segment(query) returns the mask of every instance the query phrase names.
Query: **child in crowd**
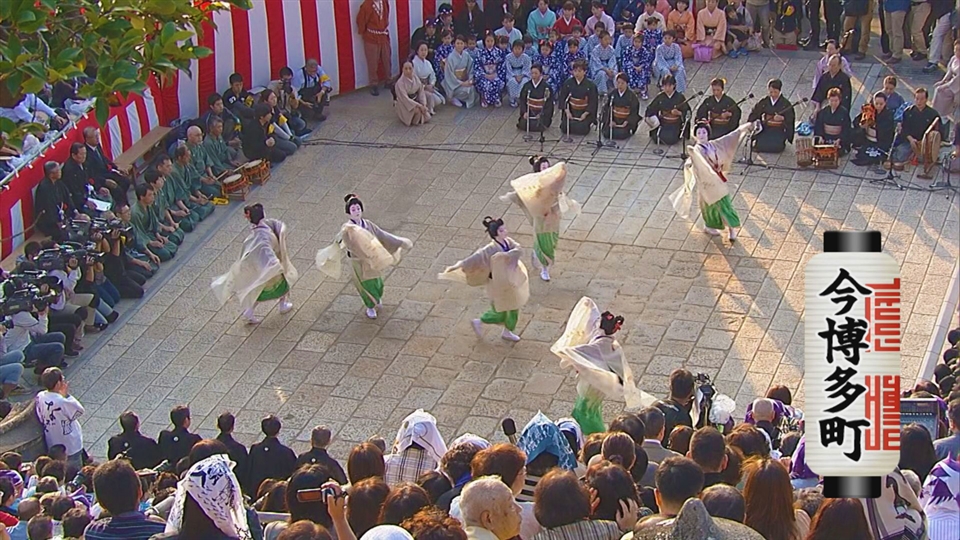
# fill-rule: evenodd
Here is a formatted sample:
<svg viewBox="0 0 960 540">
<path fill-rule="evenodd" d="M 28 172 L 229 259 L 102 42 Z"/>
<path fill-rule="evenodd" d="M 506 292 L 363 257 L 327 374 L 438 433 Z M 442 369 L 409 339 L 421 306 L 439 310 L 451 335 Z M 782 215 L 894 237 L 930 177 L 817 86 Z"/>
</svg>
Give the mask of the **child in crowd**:
<svg viewBox="0 0 960 540">
<path fill-rule="evenodd" d="M 542 40 L 539 47 L 540 51 L 538 56 L 534 61 L 542 66 L 543 75 L 546 80 L 551 91 L 551 95 L 556 96 L 560 85 L 564 82 L 560 79 L 562 75 L 562 69 L 559 68 L 558 63 L 559 55 L 555 52 L 552 44 L 547 40 Z"/>
<path fill-rule="evenodd" d="M 466 47 L 465 51 L 473 60 L 475 65 L 478 61 L 478 56 L 479 50 L 477 46 L 477 37 L 473 35 L 467 35 L 466 38 Z"/>
<path fill-rule="evenodd" d="M 515 28 L 515 18 L 511 13 L 507 13 L 503 16 L 502 23 L 502 27 L 495 31 L 495 36 L 506 36 L 508 39 L 508 43 L 511 44 L 518 40 L 522 40 L 523 36 L 519 29 Z"/>
<path fill-rule="evenodd" d="M 522 37 L 524 54 L 530 57 L 532 61 L 536 59 L 539 54 L 537 49 L 534 45 L 534 39 L 528 34 Z"/>
<path fill-rule="evenodd" d="M 641 74 L 640 98 L 644 100 L 648 99 L 647 89 L 653 74 L 655 56 L 658 48 L 663 42 L 663 32 L 659 26 L 659 21 L 654 17 L 647 17 L 645 21 L 646 27 L 643 32 L 642 41 Z"/>
<path fill-rule="evenodd" d="M 726 43 L 728 50 L 728 56 L 735 59 L 739 56 L 746 56 L 750 53 L 746 47 L 752 30 L 752 20 L 750 24 L 737 12 L 736 6 L 732 4 L 728 4 L 724 11 L 726 17 L 727 27 Z"/>
<path fill-rule="evenodd" d="M 580 45 L 576 38 L 570 37 L 567 41 L 567 48 L 566 52 L 563 56 L 564 60 L 561 66 L 562 71 L 561 78 L 564 81 L 572 75 L 572 70 L 573 62 L 580 60 L 587 60 L 585 52 L 580 49 Z"/>
<path fill-rule="evenodd" d="M 510 52 L 509 42 L 509 38 L 506 36 L 495 36 L 496 43 L 496 47 L 502 52 L 502 56 L 506 56 Z"/>
<path fill-rule="evenodd" d="M 549 31 L 549 40 L 554 50 L 561 54 L 564 51 L 565 45 L 561 40 L 560 32 L 554 28 Z"/>
<path fill-rule="evenodd" d="M 627 51 L 632 45 L 634 33 L 633 23 L 627 22 L 617 24 L 620 34 L 616 41 L 615 48 L 617 52 L 618 63 L 623 66 L 623 60 Z"/>
<path fill-rule="evenodd" d="M 503 76 L 503 53 L 496 46 L 493 33 L 488 33 L 484 38 L 484 47 L 478 51 L 475 66 L 475 84 L 481 100 L 481 107 L 487 107 L 491 105 L 501 107 L 501 97 L 505 84 Z"/>
<path fill-rule="evenodd" d="M 506 71 L 506 86 L 510 102 L 510 106 L 516 108 L 521 90 L 526 83 L 531 79 L 531 70 L 532 62 L 531 58 L 524 53 L 524 46 L 522 40 L 515 40 L 512 45 L 512 53 L 507 55 L 503 63 Z"/>
<path fill-rule="evenodd" d="M 683 58 L 693 58 L 693 50 L 692 45 L 695 38 L 695 23 L 693 15 L 689 9 L 689 0 L 677 0 L 675 9 L 670 12 L 667 19 L 667 28 L 674 31 L 676 35 L 676 43 L 679 45 L 682 52 Z"/>
<path fill-rule="evenodd" d="M 643 59 L 644 55 L 643 42 L 643 35 L 633 35 L 631 46 L 624 53 L 622 63 L 623 71 L 627 74 L 629 87 L 639 94 L 640 99 L 644 100 L 648 99 L 647 89 L 643 81 Z"/>
<path fill-rule="evenodd" d="M 579 45 L 579 50 L 585 54 L 586 54 L 586 50 L 587 38 L 583 36 L 583 27 L 578 25 L 573 27 L 572 32 L 571 38 L 576 39 Z"/>
<path fill-rule="evenodd" d="M 605 94 L 614 88 L 614 79 L 617 73 L 617 55 L 615 50 L 612 45 L 612 37 L 606 31 L 602 31 L 598 34 L 600 39 L 600 45 L 591 51 L 590 62 L 590 70 L 591 78 L 597 86 L 598 93 Z"/>
<path fill-rule="evenodd" d="M 596 22 L 594 33 L 588 36 L 586 40 L 586 46 L 584 51 L 588 58 L 590 57 L 592 52 L 594 48 L 598 47 L 600 42 L 599 32 L 606 31 L 606 27 L 604 23 L 600 22 Z"/>
<path fill-rule="evenodd" d="M 448 29 L 444 29 L 441 33 L 441 43 L 435 51 L 434 58 L 434 63 L 438 81 L 436 86 L 440 87 L 443 80 L 445 69 L 445 63 L 447 58 L 454 49 L 453 42 L 453 35 L 452 31 Z"/>
<path fill-rule="evenodd" d="M 659 86 L 660 80 L 668 74 L 674 77 L 676 85 L 676 91 L 682 93 L 686 91 L 686 76 L 682 51 L 679 45 L 675 42 L 676 34 L 673 30 L 668 30 L 663 37 L 663 43 L 656 48 L 655 58 L 653 68 L 655 77 L 657 77 Z"/>
</svg>

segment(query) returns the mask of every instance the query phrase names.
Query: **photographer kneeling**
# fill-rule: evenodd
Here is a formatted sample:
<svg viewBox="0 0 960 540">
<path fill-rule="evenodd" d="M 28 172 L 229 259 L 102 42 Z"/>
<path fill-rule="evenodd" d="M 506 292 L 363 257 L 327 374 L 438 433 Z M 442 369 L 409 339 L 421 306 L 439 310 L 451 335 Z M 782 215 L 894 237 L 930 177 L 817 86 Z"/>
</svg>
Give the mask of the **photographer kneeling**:
<svg viewBox="0 0 960 540">
<path fill-rule="evenodd" d="M 114 227 L 102 239 L 101 243 L 103 255 L 102 261 L 104 274 L 109 282 L 118 290 L 119 298 L 126 298 L 131 299 L 142 298 L 144 291 L 143 286 L 147 279 L 141 274 L 128 271 L 125 262 L 128 257 L 124 252 L 125 234 L 119 227 Z M 152 272 L 149 264 L 133 259 L 137 263 L 145 265 L 147 270 Z"/>
<path fill-rule="evenodd" d="M 24 358 L 23 362 L 25 366 L 34 366 L 34 373 L 39 376 L 47 367 L 66 367 L 64 360 L 66 336 L 62 333 L 48 331 L 48 308 L 42 301 L 39 305 L 34 305 L 33 311 L 21 311 L 10 316 L 13 326 L 7 333 L 6 341 L 8 350 L 21 352 Z"/>
<path fill-rule="evenodd" d="M 5 337 L 7 331 L 11 328 L 13 324 L 11 319 L 4 318 L 0 324 L 0 399 L 4 399 L 10 396 L 17 387 L 24 368 L 23 364 L 24 358 L 23 352 L 19 350 L 8 350 Z"/>
<path fill-rule="evenodd" d="M 60 279 L 63 290 L 57 301 L 50 306 L 53 311 L 62 311 L 68 313 L 75 312 L 81 307 L 89 307 L 85 321 L 85 329 L 89 331 L 101 331 L 107 328 L 109 322 L 115 321 L 119 314 L 111 309 L 96 293 L 82 292 L 86 285 L 77 290 L 77 286 L 83 278 L 93 282 L 93 259 L 85 255 L 84 260 L 86 277 L 80 268 L 80 262 L 76 254 L 66 254 L 65 268 L 51 270 L 49 274 Z"/>
</svg>

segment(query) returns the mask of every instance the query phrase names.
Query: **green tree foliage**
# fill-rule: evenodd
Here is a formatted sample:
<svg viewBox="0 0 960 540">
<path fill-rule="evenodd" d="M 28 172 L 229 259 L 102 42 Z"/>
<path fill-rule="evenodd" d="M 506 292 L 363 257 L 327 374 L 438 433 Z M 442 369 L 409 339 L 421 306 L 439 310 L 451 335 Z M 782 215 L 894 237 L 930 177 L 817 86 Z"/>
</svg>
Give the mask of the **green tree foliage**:
<svg viewBox="0 0 960 540">
<path fill-rule="evenodd" d="M 97 97 L 96 116 L 101 125 L 107 121 L 109 106 L 128 93 L 143 93 L 149 76 L 168 77 L 177 70 L 188 70 L 191 61 L 212 54 L 211 49 L 196 45 L 196 36 L 201 32 L 203 21 L 212 21 L 212 13 L 235 6 L 244 9 L 252 7 L 250 0 L 0 0 L 0 104 L 17 103 L 24 94 L 39 92 L 46 85 L 94 74 L 93 81 L 81 86 L 78 93 L 82 98 Z M 0 118 L 0 130 L 12 144 L 17 144 L 27 132 L 38 126 L 17 126 L 9 120 Z"/>
</svg>

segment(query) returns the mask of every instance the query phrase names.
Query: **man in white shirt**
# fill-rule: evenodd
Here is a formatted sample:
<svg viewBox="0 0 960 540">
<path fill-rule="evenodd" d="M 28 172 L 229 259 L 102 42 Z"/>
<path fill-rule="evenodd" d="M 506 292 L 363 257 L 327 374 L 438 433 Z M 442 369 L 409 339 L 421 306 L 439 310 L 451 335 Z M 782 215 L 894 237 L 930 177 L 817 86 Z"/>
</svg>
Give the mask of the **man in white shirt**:
<svg viewBox="0 0 960 540">
<path fill-rule="evenodd" d="M 40 112 L 45 114 L 49 119 L 51 129 L 58 130 L 62 129 L 69 121 L 65 118 L 59 115 L 50 107 L 34 94 L 25 94 L 18 104 L 11 108 L 0 107 L 0 117 L 9 119 L 15 122 L 40 122 L 35 113 Z"/>
<path fill-rule="evenodd" d="M 56 445 L 64 446 L 67 456 L 67 463 L 83 467 L 83 440 L 81 426 L 78 419 L 84 412 L 84 407 L 76 399 L 69 395 L 67 383 L 60 368 L 47 368 L 41 376 L 41 383 L 46 390 L 38 393 L 36 400 L 36 413 L 43 426 L 46 444 L 48 449 Z"/>
<path fill-rule="evenodd" d="M 10 317 L 14 325 L 7 333 L 5 341 L 7 351 L 21 351 L 24 358 L 23 363 L 28 366 L 36 365 L 35 373 L 42 373 L 47 367 L 56 366 L 65 367 L 64 359 L 64 352 L 65 334 L 58 332 L 48 332 L 47 307 L 34 314 L 28 311 L 19 312 Z"/>
</svg>

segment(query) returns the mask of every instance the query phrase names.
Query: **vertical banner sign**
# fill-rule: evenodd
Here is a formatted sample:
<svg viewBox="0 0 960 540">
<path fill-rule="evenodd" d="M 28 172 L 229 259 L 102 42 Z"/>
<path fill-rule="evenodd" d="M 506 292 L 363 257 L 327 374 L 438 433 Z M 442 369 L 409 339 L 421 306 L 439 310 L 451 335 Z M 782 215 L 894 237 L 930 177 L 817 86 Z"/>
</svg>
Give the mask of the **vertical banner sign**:
<svg viewBox="0 0 960 540">
<path fill-rule="evenodd" d="M 880 232 L 826 231 L 824 235 L 824 253 L 812 257 L 805 269 L 805 317 L 806 461 L 811 470 L 824 477 L 824 496 L 832 498 L 842 497 L 875 498 L 880 496 L 882 477 L 894 469 L 899 460 L 901 305 L 901 285 L 898 262 L 882 252 Z"/>
</svg>

